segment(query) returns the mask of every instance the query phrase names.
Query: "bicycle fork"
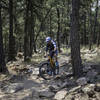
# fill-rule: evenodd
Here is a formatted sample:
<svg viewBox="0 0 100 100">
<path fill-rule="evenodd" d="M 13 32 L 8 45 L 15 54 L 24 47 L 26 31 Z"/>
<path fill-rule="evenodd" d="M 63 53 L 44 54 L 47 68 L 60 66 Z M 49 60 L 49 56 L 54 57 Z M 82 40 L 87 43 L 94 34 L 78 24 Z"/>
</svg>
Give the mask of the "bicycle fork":
<svg viewBox="0 0 100 100">
<path fill-rule="evenodd" d="M 54 75 L 55 75 L 55 64 L 52 58 L 49 56 L 50 64 L 52 68 L 51 68 Z"/>
</svg>

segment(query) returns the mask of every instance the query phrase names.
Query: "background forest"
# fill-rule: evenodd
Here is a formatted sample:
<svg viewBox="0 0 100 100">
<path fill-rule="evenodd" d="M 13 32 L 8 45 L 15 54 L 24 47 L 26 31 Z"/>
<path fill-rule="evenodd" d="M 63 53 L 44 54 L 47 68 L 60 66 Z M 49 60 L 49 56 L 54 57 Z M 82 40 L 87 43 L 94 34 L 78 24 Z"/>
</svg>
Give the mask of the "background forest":
<svg viewBox="0 0 100 100">
<path fill-rule="evenodd" d="M 0 100 L 100 100 L 100 46 L 99 48 L 100 42 L 100 0 L 0 0 Z M 39 75 L 39 65 L 42 61 L 46 60 L 44 57 L 44 53 L 46 45 L 45 38 L 49 36 L 57 43 L 57 47 L 59 52 L 58 58 L 60 71 L 58 76 L 53 77 L 51 80 L 43 80 Z"/>
</svg>

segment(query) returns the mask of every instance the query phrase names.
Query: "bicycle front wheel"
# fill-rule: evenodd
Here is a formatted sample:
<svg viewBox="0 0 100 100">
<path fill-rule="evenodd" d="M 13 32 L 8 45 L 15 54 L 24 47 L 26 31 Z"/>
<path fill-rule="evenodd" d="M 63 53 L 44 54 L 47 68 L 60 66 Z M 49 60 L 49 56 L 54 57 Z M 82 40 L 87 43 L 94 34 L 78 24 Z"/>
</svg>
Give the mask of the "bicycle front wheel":
<svg viewBox="0 0 100 100">
<path fill-rule="evenodd" d="M 48 62 L 46 62 L 42 64 L 41 65 L 39 68 L 39 73 L 42 78 L 46 80 L 50 80 L 52 77 L 53 79 L 52 70 Z"/>
</svg>

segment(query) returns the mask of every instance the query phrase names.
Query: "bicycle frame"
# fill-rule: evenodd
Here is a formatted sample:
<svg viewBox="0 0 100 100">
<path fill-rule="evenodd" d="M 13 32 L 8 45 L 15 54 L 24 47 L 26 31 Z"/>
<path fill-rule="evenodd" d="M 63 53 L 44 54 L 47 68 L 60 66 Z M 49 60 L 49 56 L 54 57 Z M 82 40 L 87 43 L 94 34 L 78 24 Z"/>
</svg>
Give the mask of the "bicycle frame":
<svg viewBox="0 0 100 100">
<path fill-rule="evenodd" d="M 54 67 L 54 61 L 49 55 L 48 57 L 50 61 L 51 67 Z"/>
</svg>

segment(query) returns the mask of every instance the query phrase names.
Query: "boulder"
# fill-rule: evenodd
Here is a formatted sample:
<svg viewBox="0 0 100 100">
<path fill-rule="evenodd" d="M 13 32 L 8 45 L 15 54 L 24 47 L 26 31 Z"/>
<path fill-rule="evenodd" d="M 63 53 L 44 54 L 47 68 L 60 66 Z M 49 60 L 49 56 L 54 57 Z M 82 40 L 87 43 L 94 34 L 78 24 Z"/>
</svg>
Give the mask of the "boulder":
<svg viewBox="0 0 100 100">
<path fill-rule="evenodd" d="M 56 85 L 53 85 L 49 86 L 50 91 L 55 92 L 57 92 L 59 89 L 60 88 Z"/>
<path fill-rule="evenodd" d="M 39 75 L 39 68 L 34 68 L 33 73 L 32 71 L 32 75 Z"/>
<path fill-rule="evenodd" d="M 88 72 L 87 73 L 86 77 L 88 81 L 93 82 L 94 82 L 96 77 L 98 74 L 95 70 L 91 70 Z"/>
<path fill-rule="evenodd" d="M 83 68 L 83 72 L 85 72 L 85 73 L 89 71 L 90 69 L 91 71 L 91 66 L 86 66 L 84 67 Z"/>
<path fill-rule="evenodd" d="M 74 100 L 74 95 L 70 94 L 69 94 L 65 96 L 64 100 Z"/>
<path fill-rule="evenodd" d="M 74 97 L 74 100 L 89 100 L 89 98 L 87 94 L 83 94 L 79 93 L 80 94 L 76 94 Z"/>
<path fill-rule="evenodd" d="M 76 82 L 71 80 L 68 80 L 62 84 L 60 88 L 62 89 L 65 88 L 72 87 L 76 85 Z"/>
<path fill-rule="evenodd" d="M 100 92 L 100 83 L 97 83 L 95 87 L 95 91 Z"/>
<path fill-rule="evenodd" d="M 72 93 L 77 91 L 77 93 L 79 89 L 80 91 L 81 87 L 82 86 L 78 86 L 76 87 L 75 87 L 69 90 L 69 93 Z"/>
<path fill-rule="evenodd" d="M 95 79 L 97 81 L 95 82 L 100 82 L 100 75 L 97 75 Z"/>
<path fill-rule="evenodd" d="M 83 85 L 87 84 L 87 79 L 84 77 L 79 78 L 77 81 L 76 81 L 78 85 Z"/>
<path fill-rule="evenodd" d="M 22 52 L 18 52 L 17 55 L 18 58 L 23 58 L 23 53 Z"/>
<path fill-rule="evenodd" d="M 3 88 L 4 92 L 9 93 L 15 93 L 23 89 L 24 87 L 22 83 L 14 83 L 8 86 L 6 86 Z"/>
<path fill-rule="evenodd" d="M 39 97 L 41 97 L 52 98 L 55 94 L 52 92 L 46 91 L 42 91 L 39 93 Z"/>
<path fill-rule="evenodd" d="M 100 100 L 100 92 L 96 92 L 95 94 L 96 96 L 96 100 Z"/>
<path fill-rule="evenodd" d="M 84 93 L 89 95 L 89 97 L 93 97 L 95 93 L 94 94 L 95 84 L 89 84 L 91 85 L 87 85 L 83 88 L 82 89 L 82 90 Z"/>
<path fill-rule="evenodd" d="M 65 90 L 60 90 L 62 91 L 58 91 L 55 96 L 54 99 L 55 100 L 60 100 L 64 99 L 67 93 L 67 91 Z"/>
</svg>

